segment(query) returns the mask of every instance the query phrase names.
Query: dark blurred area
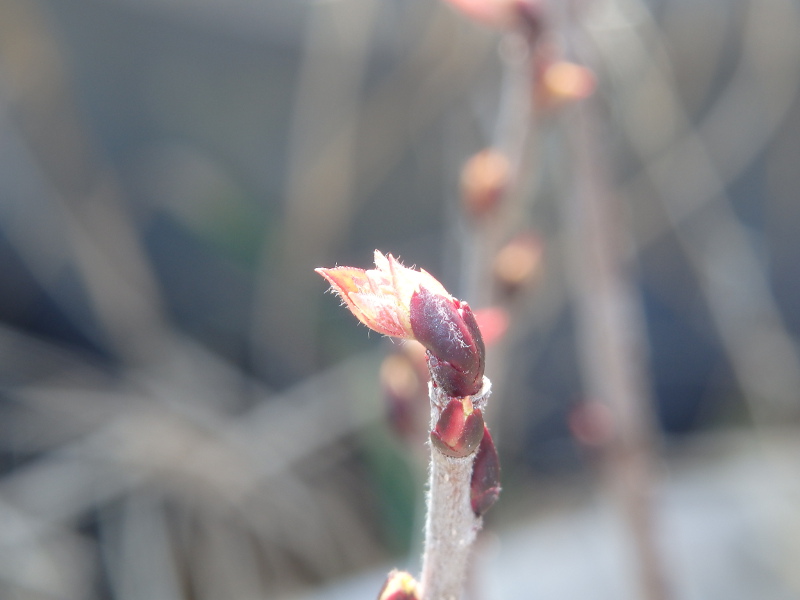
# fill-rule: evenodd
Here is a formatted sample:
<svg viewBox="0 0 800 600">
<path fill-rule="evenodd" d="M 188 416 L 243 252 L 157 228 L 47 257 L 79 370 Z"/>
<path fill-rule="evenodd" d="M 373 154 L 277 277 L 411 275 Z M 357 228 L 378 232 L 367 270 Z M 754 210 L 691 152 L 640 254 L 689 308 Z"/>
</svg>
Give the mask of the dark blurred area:
<svg viewBox="0 0 800 600">
<path fill-rule="evenodd" d="M 488 297 L 467 273 L 475 252 L 472 224 L 457 207 L 461 163 L 488 143 L 500 87 L 497 34 L 476 27 L 435 1 L 0 0 L 0 598 L 283 598 L 417 552 L 425 462 L 393 432 L 380 380 L 383 359 L 401 348 L 356 324 L 313 271 L 317 266 L 370 266 L 375 247 L 426 269 L 479 309 L 506 300 L 513 322 L 488 363 L 498 394 L 490 416 L 504 464 L 504 498 L 488 521 L 502 529 L 533 518 L 555 497 L 579 504 L 594 496 L 594 456 L 572 436 L 569 418 L 584 399 L 558 203 L 568 174 L 557 117 L 543 123 L 526 168 L 525 197 L 509 234 L 533 230 L 543 253 L 530 282 L 506 296 Z M 799 405 L 800 257 L 800 101 L 800 8 L 789 0 L 601 2 L 589 31 L 602 62 L 597 72 L 608 137 L 602 140 L 631 237 L 632 274 L 646 320 L 650 382 L 666 461 L 735 455 L 758 461 L 797 497 L 800 471 L 789 469 Z M 800 588 L 766 553 L 771 573 L 785 590 L 757 597 L 790 599 Z M 800 512 L 771 512 L 796 525 Z"/>
</svg>

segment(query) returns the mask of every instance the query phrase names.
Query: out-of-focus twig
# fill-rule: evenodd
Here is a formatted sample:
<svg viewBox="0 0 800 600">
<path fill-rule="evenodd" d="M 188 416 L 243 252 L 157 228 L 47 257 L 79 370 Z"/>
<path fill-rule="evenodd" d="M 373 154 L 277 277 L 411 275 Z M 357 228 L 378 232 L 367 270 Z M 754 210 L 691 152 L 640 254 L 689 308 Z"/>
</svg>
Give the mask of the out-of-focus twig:
<svg viewBox="0 0 800 600">
<path fill-rule="evenodd" d="M 310 269 L 347 239 L 356 209 L 360 207 L 407 151 L 469 83 L 488 47 L 486 38 L 459 35 L 450 21 L 428 7 L 421 9 L 433 14 L 405 56 L 379 82 L 366 87 L 364 80 L 368 57 L 381 7 L 371 0 L 361 0 L 350 7 L 347 2 L 316 5 L 311 7 L 291 132 L 289 173 L 286 187 L 285 222 L 277 239 L 265 244 L 258 275 L 251 337 L 254 361 L 263 370 L 271 360 L 289 361 L 289 368 L 301 372 L 308 361 L 308 348 L 314 346 L 315 336 L 307 315 L 312 301 Z M 276 339 L 298 340 L 298 348 L 282 350 L 280 357 L 271 357 L 269 343 Z"/>
<path fill-rule="evenodd" d="M 331 243 L 345 235 L 351 221 L 355 181 L 353 163 L 363 82 L 378 3 L 373 0 L 348 0 L 343 3 L 315 3 L 309 5 L 304 59 L 296 89 L 297 98 L 292 122 L 289 169 L 282 235 L 277 243 L 277 272 L 263 273 L 258 283 L 261 289 L 257 299 L 252 339 L 253 355 L 259 363 L 276 359 L 267 344 L 272 340 L 281 339 L 281 360 L 287 360 L 287 366 L 303 364 L 314 341 L 313 324 L 307 317 L 313 304 L 309 274 L 311 266 L 304 263 L 310 257 L 312 261 L 329 254 Z M 267 247 L 264 256 L 270 255 L 274 247 Z"/>
<path fill-rule="evenodd" d="M 663 560 L 654 499 L 654 488 L 657 469 L 653 446 L 658 442 L 650 394 L 646 360 L 648 355 L 643 310 L 631 280 L 629 257 L 625 250 L 630 235 L 611 186 L 609 167 L 598 146 L 605 136 L 592 99 L 566 109 L 564 123 L 574 170 L 572 188 L 562 206 L 570 254 L 570 273 L 579 328 L 578 343 L 585 388 L 589 400 L 602 402 L 610 411 L 613 428 L 606 445 L 610 483 L 632 537 L 636 558 L 640 596 L 649 600 L 666 600 L 671 597 L 670 584 Z M 578 59 L 592 66 L 596 63 L 580 33 L 571 28 L 571 36 L 564 35 L 566 44 Z M 562 27 L 574 27 L 576 16 L 563 13 Z"/>
<path fill-rule="evenodd" d="M 43 195 L 62 219 L 61 241 L 66 247 L 48 249 L 49 239 L 42 244 L 34 223 L 17 223 L 30 229 L 19 231 L 8 219 L 5 224 L 33 272 L 47 290 L 52 288 L 52 279 L 66 252 L 79 272 L 93 306 L 114 351 L 127 361 L 137 364 L 150 362 L 163 347 L 165 333 L 160 294 L 130 217 L 120 198 L 120 191 L 109 168 L 100 164 L 81 125 L 67 81 L 62 55 L 47 27 L 46 20 L 33 3 L 9 0 L 0 4 L 0 118 L 4 130 L 3 141 L 12 146 L 12 154 L 25 163 L 15 176 L 23 176 L 29 194 Z"/>
<path fill-rule="evenodd" d="M 669 222 L 698 277 L 722 341 L 756 420 L 762 423 L 775 422 L 798 415 L 797 390 L 800 386 L 800 353 L 788 333 L 748 233 L 734 213 L 725 186 L 750 163 L 782 121 L 794 100 L 800 80 L 794 65 L 800 52 L 796 34 L 799 18 L 796 6 L 781 0 L 748 4 L 741 62 L 727 89 L 721 92 L 720 103 L 695 129 L 683 108 L 665 62 L 668 55 L 646 6 L 635 3 L 628 8 L 636 14 L 636 22 L 624 21 L 629 12 L 619 10 L 623 25 L 611 33 L 600 28 L 593 35 L 623 102 L 630 85 L 629 69 L 639 70 L 643 65 L 614 60 L 620 47 L 646 63 L 644 82 L 660 100 L 661 118 L 676 129 L 670 143 L 647 136 L 648 128 L 639 127 L 635 110 L 620 110 L 628 138 L 646 161 L 646 176 L 661 198 Z M 769 100 L 765 107 L 760 100 L 766 94 Z M 706 210 L 697 218 L 700 206 Z"/>
<path fill-rule="evenodd" d="M 566 203 L 573 258 L 572 274 L 580 329 L 579 345 L 588 397 L 608 404 L 613 414 L 614 434 L 610 442 L 608 468 L 612 476 L 612 482 L 633 536 L 641 577 L 642 597 L 651 600 L 663 600 L 669 597 L 658 545 L 652 492 L 655 463 L 653 454 L 654 428 L 644 368 L 645 348 L 641 311 L 621 260 L 618 244 L 625 238 L 620 233 L 620 222 L 608 191 L 596 171 L 599 158 L 592 150 L 591 134 L 584 130 L 590 127 L 587 115 L 579 115 L 586 109 L 576 109 L 571 116 L 574 131 L 572 144 L 578 181 L 574 195 Z"/>
</svg>

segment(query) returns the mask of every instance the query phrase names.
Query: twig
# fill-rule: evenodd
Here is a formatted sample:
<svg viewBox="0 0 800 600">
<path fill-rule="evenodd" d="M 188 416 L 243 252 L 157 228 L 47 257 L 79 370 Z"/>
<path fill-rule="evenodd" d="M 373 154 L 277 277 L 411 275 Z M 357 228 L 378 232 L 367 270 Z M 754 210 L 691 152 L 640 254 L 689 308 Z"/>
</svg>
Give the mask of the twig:
<svg viewBox="0 0 800 600">
<path fill-rule="evenodd" d="M 431 444 L 431 458 L 425 530 L 425 543 L 421 579 L 421 600 L 455 600 L 459 598 L 464 585 L 466 571 L 472 545 L 482 525 L 482 518 L 476 515 L 472 507 L 471 494 L 471 482 L 476 453 L 463 457 L 449 457 L 442 453 L 435 444 Z M 429 389 L 431 404 L 431 429 L 435 427 L 448 400 L 447 396 L 439 389 L 430 384 Z M 484 405 L 491 391 L 491 383 L 484 377 L 484 385 L 479 394 L 472 399 L 473 406 L 480 407 Z"/>
<path fill-rule="evenodd" d="M 581 332 L 580 348 L 586 385 L 590 396 L 607 404 L 613 414 L 614 434 L 609 441 L 609 477 L 630 529 L 639 562 L 641 597 L 650 600 L 664 600 L 670 596 L 654 530 L 652 498 L 654 424 L 646 385 L 644 329 L 641 309 L 623 264 L 621 243 L 625 236 L 597 149 L 597 125 L 588 105 L 584 104 L 571 111 L 567 130 L 574 156 L 577 185 L 570 202 L 564 202 L 567 224 L 570 229 L 573 281 Z"/>
</svg>

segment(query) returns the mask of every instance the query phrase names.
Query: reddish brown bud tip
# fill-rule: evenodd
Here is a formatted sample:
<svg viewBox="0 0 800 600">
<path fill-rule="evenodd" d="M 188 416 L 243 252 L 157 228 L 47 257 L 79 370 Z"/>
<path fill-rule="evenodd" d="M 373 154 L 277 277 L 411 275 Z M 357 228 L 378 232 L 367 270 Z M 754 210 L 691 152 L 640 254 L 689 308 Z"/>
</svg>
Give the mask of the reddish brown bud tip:
<svg viewBox="0 0 800 600">
<path fill-rule="evenodd" d="M 467 398 L 450 399 L 431 433 L 431 440 L 433 444 L 441 453 L 454 458 L 461 458 L 471 455 L 478 447 L 484 434 L 485 427 L 481 411 L 473 408 L 471 400 Z"/>
<path fill-rule="evenodd" d="M 389 574 L 385 583 L 378 596 L 378 600 L 419 600 L 418 585 L 416 581 L 409 573 L 397 570 L 393 570 Z"/>
<path fill-rule="evenodd" d="M 420 286 L 419 290 L 412 295 L 410 303 L 410 320 L 415 339 L 424 345 L 429 353 L 429 368 L 434 381 L 448 396 L 461 397 L 477 394 L 482 387 L 485 361 L 485 349 L 479 326 L 468 304 L 453 298 L 430 292 L 425 286 Z"/>
<path fill-rule="evenodd" d="M 410 321 L 409 304 L 412 294 L 423 285 L 434 294 L 449 298 L 449 294 L 435 278 L 424 270 L 416 270 L 405 267 L 390 254 L 386 256 L 376 249 L 374 256 L 376 268 L 366 270 L 350 267 L 320 268 L 314 269 L 329 282 L 333 291 L 341 297 L 347 307 L 361 322 L 377 332 L 390 336 L 407 339 L 413 338 Z"/>
<path fill-rule="evenodd" d="M 470 486 L 471 504 L 473 511 L 477 517 L 481 517 L 498 499 L 500 491 L 500 464 L 497 452 L 488 428 L 484 427 L 483 435 L 479 445 L 473 468 Z"/>
</svg>

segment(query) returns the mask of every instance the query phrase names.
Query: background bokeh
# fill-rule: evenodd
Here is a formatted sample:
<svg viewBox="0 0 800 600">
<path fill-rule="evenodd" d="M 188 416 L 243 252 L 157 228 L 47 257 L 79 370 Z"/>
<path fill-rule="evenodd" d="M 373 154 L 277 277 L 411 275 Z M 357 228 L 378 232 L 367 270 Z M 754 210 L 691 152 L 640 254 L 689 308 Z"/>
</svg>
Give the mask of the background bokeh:
<svg viewBox="0 0 800 600">
<path fill-rule="evenodd" d="M 459 205 L 459 176 L 463 162 L 490 142 L 503 88 L 503 40 L 434 0 L 0 0 L 0 597 L 18 599 L 183 599 L 374 596 L 389 565 L 414 566 L 420 541 L 424 451 L 398 436 L 386 402 L 386 356 L 402 353 L 399 346 L 368 332 L 339 306 L 313 268 L 337 264 L 368 267 L 375 247 L 431 272 L 478 309 L 505 301 L 511 325 L 489 366 L 498 391 L 489 415 L 504 467 L 502 502 L 490 513 L 478 582 L 489 598 L 628 598 L 627 545 L 592 449 L 575 441 L 569 422 L 584 399 L 562 202 L 573 173 L 563 134 L 569 111 L 538 118 L 506 236 L 524 233 L 541 252 L 525 286 L 499 298 L 469 270 L 492 262 L 475 239 L 481 231 Z M 797 573 L 800 477 L 796 430 L 800 397 L 800 279 L 796 273 L 800 247 L 800 8 L 793 0 L 597 0 L 589 3 L 581 35 L 592 41 L 602 126 L 598 143 L 621 207 L 618 220 L 646 327 L 649 386 L 660 431 L 656 515 L 676 598 L 799 598 Z"/>
</svg>

